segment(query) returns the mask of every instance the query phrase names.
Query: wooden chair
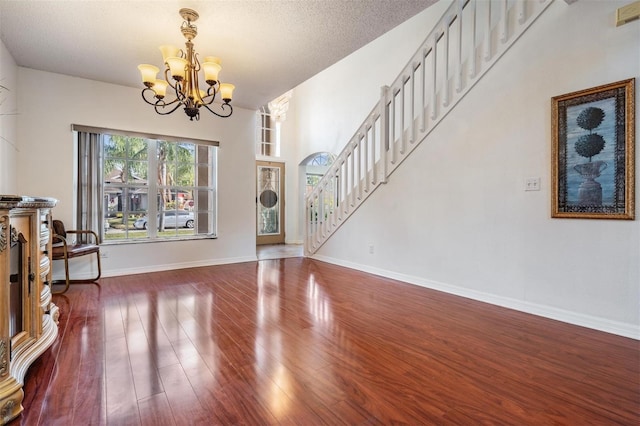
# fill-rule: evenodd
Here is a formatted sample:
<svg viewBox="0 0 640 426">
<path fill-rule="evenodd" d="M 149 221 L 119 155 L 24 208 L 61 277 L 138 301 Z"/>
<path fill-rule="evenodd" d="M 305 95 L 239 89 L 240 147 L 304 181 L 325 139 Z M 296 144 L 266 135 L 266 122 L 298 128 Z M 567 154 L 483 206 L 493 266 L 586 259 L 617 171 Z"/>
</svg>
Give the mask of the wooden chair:
<svg viewBox="0 0 640 426">
<path fill-rule="evenodd" d="M 61 294 L 66 292 L 69 288 L 70 284 L 85 283 L 93 283 L 101 277 L 101 269 L 100 254 L 97 235 L 94 231 L 88 230 L 66 230 L 63 222 L 59 220 L 53 220 L 53 235 L 52 260 L 64 260 L 65 268 L 65 280 L 54 280 L 51 284 L 65 284 L 64 290 L 53 293 L 56 294 Z M 92 254 L 96 254 L 98 272 L 96 277 L 91 279 L 71 279 L 69 272 L 69 259 Z M 75 243 L 67 241 L 68 234 L 72 234 L 84 237 L 76 239 Z M 90 242 L 92 238 L 94 242 Z"/>
</svg>

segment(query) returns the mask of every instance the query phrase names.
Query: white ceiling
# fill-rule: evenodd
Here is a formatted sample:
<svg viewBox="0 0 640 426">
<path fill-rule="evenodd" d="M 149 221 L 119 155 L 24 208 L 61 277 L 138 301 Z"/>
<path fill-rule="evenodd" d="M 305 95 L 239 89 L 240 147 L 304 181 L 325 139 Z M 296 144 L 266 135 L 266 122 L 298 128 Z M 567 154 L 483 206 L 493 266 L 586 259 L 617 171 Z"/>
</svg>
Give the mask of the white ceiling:
<svg viewBox="0 0 640 426">
<path fill-rule="evenodd" d="M 54 1 L 0 0 L 0 37 L 19 66 L 122 85 L 142 88 L 137 65 L 143 62 L 161 66 L 160 44 L 172 44 L 183 48 L 184 40 L 179 28 L 183 21 L 177 11 L 183 7 L 194 8 L 199 14 L 198 35 L 193 41 L 200 56 L 219 56 L 222 60 L 221 81 L 236 84 L 233 105 L 251 109 L 256 109 L 316 74 L 433 4 L 438 0 L 203 0 L 198 1 L 160 0 L 153 1 L 79 0 Z M 380 59 L 384 60 L 384 52 L 380 52 Z"/>
</svg>

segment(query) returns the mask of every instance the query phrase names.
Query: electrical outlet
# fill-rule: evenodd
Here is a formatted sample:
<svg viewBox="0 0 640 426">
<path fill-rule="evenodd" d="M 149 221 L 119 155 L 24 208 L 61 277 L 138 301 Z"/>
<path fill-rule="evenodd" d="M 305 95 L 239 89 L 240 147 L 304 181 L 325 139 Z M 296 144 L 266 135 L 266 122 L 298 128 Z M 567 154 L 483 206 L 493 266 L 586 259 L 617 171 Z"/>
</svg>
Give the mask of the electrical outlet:
<svg viewBox="0 0 640 426">
<path fill-rule="evenodd" d="M 526 178 L 525 181 L 525 186 L 524 190 L 527 191 L 540 191 L 540 178 L 538 177 L 532 177 L 530 178 Z"/>
<path fill-rule="evenodd" d="M 371 242 L 368 246 L 369 254 L 374 254 L 374 246 Z"/>
</svg>

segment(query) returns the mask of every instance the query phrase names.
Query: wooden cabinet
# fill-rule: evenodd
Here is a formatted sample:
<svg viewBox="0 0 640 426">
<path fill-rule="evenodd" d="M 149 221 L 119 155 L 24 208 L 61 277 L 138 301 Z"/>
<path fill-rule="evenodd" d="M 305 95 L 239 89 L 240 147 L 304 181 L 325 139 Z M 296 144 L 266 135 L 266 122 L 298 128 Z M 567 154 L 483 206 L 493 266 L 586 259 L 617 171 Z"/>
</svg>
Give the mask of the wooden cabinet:
<svg viewBox="0 0 640 426">
<path fill-rule="evenodd" d="M 52 301 L 51 283 L 51 210 L 58 201 L 54 199 L 0 195 L 0 424 L 5 424 L 22 413 L 23 389 L 24 378 L 28 368 L 57 338 L 58 309 Z"/>
</svg>

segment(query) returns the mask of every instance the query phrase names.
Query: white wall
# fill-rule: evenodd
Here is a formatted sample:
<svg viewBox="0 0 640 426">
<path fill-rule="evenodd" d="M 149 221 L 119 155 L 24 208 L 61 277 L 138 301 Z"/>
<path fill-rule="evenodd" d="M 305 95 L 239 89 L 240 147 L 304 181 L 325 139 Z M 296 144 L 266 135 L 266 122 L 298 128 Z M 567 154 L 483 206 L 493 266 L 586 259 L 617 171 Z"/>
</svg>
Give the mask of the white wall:
<svg viewBox="0 0 640 426">
<path fill-rule="evenodd" d="M 17 67 L 13 58 L 3 43 L 0 39 L 0 85 L 5 88 L 0 90 L 0 194 L 17 194 L 16 159 L 18 154 L 17 131 L 16 103 Z"/>
<path fill-rule="evenodd" d="M 614 11 L 628 1 L 599 2 L 584 0 L 570 5 L 557 0 L 402 165 L 319 251 L 318 258 L 468 297 L 640 339 L 640 221 L 550 219 L 551 97 L 640 75 L 640 20 L 615 28 Z M 295 91 L 298 116 L 297 138 L 306 145 L 299 156 L 321 149 L 337 150 L 338 143 L 345 144 L 354 128 L 364 119 L 366 112 L 354 123 L 343 123 L 335 105 L 360 111 L 360 93 L 349 91 L 338 97 L 319 96 L 326 82 L 319 75 Z M 369 72 L 368 63 L 349 56 L 350 76 Z M 524 193 L 524 178 L 541 177 L 542 191 Z M 379 59 L 385 56 L 379 51 L 368 53 Z M 373 88 L 371 106 L 379 93 Z M 636 150 L 636 164 L 640 164 L 640 150 Z M 374 254 L 369 254 L 369 244 L 374 244 Z M 407 24 L 398 31 L 411 29 Z"/>
<path fill-rule="evenodd" d="M 159 116 L 141 99 L 140 90 L 19 67 L 18 83 L 18 136 L 21 148 L 18 160 L 19 182 L 17 190 L 20 194 L 54 197 L 60 200 L 53 215 L 69 224 L 74 222 L 74 148 L 71 125 L 75 124 L 200 139 L 216 140 L 220 142 L 218 161 L 218 238 L 213 240 L 158 242 L 143 244 L 105 245 L 100 249 L 108 254 L 103 263 L 104 276 L 221 263 L 255 260 L 255 228 L 254 221 L 255 193 L 254 151 L 253 146 L 255 119 L 254 112 L 237 108 L 231 118 L 221 119 L 204 111 L 199 122 L 191 122 L 180 110 L 169 116 Z M 77 272 L 81 274 L 88 273 L 82 265 Z"/>
</svg>

